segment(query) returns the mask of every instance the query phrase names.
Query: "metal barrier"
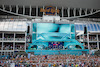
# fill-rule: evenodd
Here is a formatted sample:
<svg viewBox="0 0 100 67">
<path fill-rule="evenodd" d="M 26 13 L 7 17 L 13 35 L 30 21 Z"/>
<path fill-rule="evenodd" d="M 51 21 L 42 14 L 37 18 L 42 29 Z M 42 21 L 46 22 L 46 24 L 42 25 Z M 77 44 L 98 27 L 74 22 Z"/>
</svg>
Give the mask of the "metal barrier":
<svg viewBox="0 0 100 67">
<path fill-rule="evenodd" d="M 25 41 L 25 38 L 15 38 L 15 41 Z"/>
<path fill-rule="evenodd" d="M 0 38 L 0 41 L 14 41 L 14 38 Z M 15 38 L 15 41 L 25 41 L 25 38 Z"/>
<path fill-rule="evenodd" d="M 1 40 L 8 41 L 13 41 L 15 39 L 13 38 L 4 38 Z"/>
<path fill-rule="evenodd" d="M 0 41 L 2 41 L 2 38 L 0 38 Z"/>
</svg>

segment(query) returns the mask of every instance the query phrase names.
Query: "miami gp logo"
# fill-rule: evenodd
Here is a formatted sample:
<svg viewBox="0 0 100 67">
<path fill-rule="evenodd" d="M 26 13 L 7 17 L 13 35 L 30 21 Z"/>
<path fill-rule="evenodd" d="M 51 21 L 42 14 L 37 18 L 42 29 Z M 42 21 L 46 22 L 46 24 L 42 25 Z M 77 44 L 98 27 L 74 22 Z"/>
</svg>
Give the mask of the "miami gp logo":
<svg viewBox="0 0 100 67">
<path fill-rule="evenodd" d="M 59 13 L 59 9 L 56 10 L 55 7 L 49 6 L 44 9 L 42 8 L 41 7 L 40 12 L 45 12 L 45 15 L 56 15 L 54 14 Z"/>
</svg>

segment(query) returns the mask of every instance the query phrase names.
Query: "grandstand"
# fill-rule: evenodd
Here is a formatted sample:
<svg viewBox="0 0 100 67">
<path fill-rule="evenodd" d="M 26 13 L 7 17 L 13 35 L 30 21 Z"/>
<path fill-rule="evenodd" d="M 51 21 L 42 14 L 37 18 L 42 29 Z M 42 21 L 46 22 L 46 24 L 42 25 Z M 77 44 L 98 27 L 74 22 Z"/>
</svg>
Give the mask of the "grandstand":
<svg viewBox="0 0 100 67">
<path fill-rule="evenodd" d="M 0 23 L 0 55 L 8 55 L 6 56 L 10 55 L 14 55 L 14 52 L 17 51 L 25 51 L 26 49 L 26 39 L 27 31 L 26 33 L 27 29 L 27 26 L 25 22 L 23 21 L 16 21 L 18 22 L 12 21 L 3 21 L 1 22 Z"/>
<path fill-rule="evenodd" d="M 60 30 L 60 32 L 59 34 L 56 30 L 56 32 L 48 32 L 47 34 L 47 31 L 43 33 L 43 37 L 47 36 L 49 37 L 44 39 L 40 37 L 39 36 L 41 36 L 41 34 L 38 34 L 36 36 L 36 33 L 40 33 L 43 31 L 41 31 L 42 29 L 41 28 L 40 21 L 36 21 L 39 22 L 39 23 L 33 23 L 35 22 L 31 23 L 30 21 L 22 20 L 24 21 L 20 20 L 3 20 L 2 22 L 1 20 L 0 27 L 1 27 L 0 30 L 0 54 L 3 55 L 11 55 L 15 53 L 16 52 L 21 52 L 19 51 L 24 52 L 22 51 L 29 52 L 34 52 L 34 54 L 42 54 L 40 53 L 45 54 L 59 54 L 60 51 L 60 54 L 67 54 L 65 53 L 70 54 L 68 53 L 73 54 L 80 54 L 78 53 L 77 52 L 81 52 L 79 53 L 82 54 L 82 51 L 95 50 L 99 50 L 100 48 L 100 38 L 99 40 L 100 34 L 99 36 L 100 32 L 100 24 L 96 22 L 95 23 L 91 21 L 92 22 L 88 21 L 71 21 L 70 20 L 71 24 L 68 24 L 69 22 L 64 22 L 63 25 L 67 26 L 69 30 L 64 31 Z M 51 49 L 48 44 L 53 43 L 62 43 L 62 48 L 61 46 L 55 47 L 57 46 L 51 46 Z M 52 23 L 49 23 L 49 25 L 51 24 L 52 25 L 60 25 L 56 23 L 58 22 L 54 23 L 56 24 Z M 70 43 L 68 47 L 67 41 L 72 41 L 72 40 L 74 41 Z M 38 29 L 38 26 L 36 29 L 34 25 L 36 25 L 36 24 L 40 25 Z M 81 45 L 81 48 L 77 48 L 78 44 Z M 48 23 L 44 23 L 47 24 L 47 25 L 43 25 L 43 24 L 42 22 L 42 26 L 47 26 L 48 25 Z M 29 25 L 30 29 L 28 31 L 28 27 Z M 71 34 L 69 34 L 65 32 L 69 32 Z M 50 33 L 52 35 L 47 35 Z M 68 35 L 64 37 L 63 37 L 64 35 Z M 53 36 L 52 38 L 48 36 Z M 72 31 L 71 33 L 68 31 Z M 37 31 L 34 30 L 37 29 Z M 61 37 L 56 37 L 59 36 Z M 66 24 L 64 23 L 68 23 Z M 62 27 L 60 28 L 62 29 Z M 32 27 L 32 31 L 31 29 Z M 34 38 L 33 36 L 34 34 Z M 32 39 L 31 37 L 32 35 Z M 75 52 L 73 51 L 77 51 Z M 61 26 L 61 23 L 60 24 Z M 83 23 L 85 24 L 82 24 Z M 68 27 L 69 26 L 71 27 Z M 73 29 L 74 28 L 76 29 Z M 34 33 L 31 33 L 32 32 Z M 37 36 L 38 35 L 38 38 Z M 71 35 L 73 36 L 70 36 Z M 76 40 L 73 40 L 74 39 Z M 71 47 L 73 48 L 70 48 Z"/>
<path fill-rule="evenodd" d="M 71 5 L 66 6 L 67 4 L 65 6 L 66 1 L 61 1 L 65 4 L 62 4 L 60 1 L 59 3 L 61 6 L 55 3 L 56 4 L 51 4 L 51 2 L 47 1 L 48 5 L 40 1 L 42 4 L 37 4 L 36 5 L 37 1 L 35 1 L 27 5 L 24 5 L 27 3 L 21 4 L 21 2 L 20 1 L 16 1 L 19 3 L 19 5 L 15 3 L 17 2 L 13 0 L 13 4 L 7 3 L 8 2 L 4 3 L 2 0 L 0 3 L 0 55 L 11 55 L 15 53 L 16 52 L 20 52 L 22 51 L 27 53 L 30 52 L 34 52 L 34 54 L 36 54 L 40 55 L 41 53 L 44 54 L 48 53 L 49 54 L 65 54 L 67 53 L 76 54 L 80 53 L 80 55 L 85 52 L 88 54 L 90 50 L 99 50 L 100 48 L 100 23 L 99 25 L 100 20 L 99 18 L 100 12 L 99 7 L 93 6 L 91 4 L 87 4 L 90 6 L 82 5 L 80 7 L 76 6 L 70 7 Z M 28 4 L 30 2 L 29 0 Z M 84 0 L 83 4 L 85 2 Z M 98 3 L 97 0 L 96 3 Z M 57 2 L 58 4 L 58 1 Z M 32 4 L 33 3 L 35 4 Z M 74 52 L 75 51 L 77 52 Z"/>
<path fill-rule="evenodd" d="M 50 0 L 0 0 L 0 67 L 100 67 L 100 41 L 100 1 L 98 0 Z"/>
</svg>

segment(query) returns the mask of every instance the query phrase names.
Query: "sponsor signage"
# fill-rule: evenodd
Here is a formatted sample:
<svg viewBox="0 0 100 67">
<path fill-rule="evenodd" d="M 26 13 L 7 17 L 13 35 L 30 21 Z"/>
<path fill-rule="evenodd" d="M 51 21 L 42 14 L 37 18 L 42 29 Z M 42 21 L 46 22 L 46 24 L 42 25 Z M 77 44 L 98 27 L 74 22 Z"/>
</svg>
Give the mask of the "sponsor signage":
<svg viewBox="0 0 100 67">
<path fill-rule="evenodd" d="M 54 14 L 59 13 L 59 9 L 55 9 L 57 8 L 50 6 L 45 7 L 44 9 L 42 8 L 41 7 L 40 12 L 44 12 L 46 16 L 47 15 L 56 15 Z"/>
</svg>

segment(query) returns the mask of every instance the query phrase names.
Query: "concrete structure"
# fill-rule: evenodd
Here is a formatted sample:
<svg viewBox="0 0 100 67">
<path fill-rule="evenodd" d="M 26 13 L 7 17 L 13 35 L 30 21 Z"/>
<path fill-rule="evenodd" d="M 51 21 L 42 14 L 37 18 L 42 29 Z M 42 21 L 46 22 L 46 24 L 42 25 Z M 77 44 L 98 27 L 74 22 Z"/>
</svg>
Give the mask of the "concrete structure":
<svg viewBox="0 0 100 67">
<path fill-rule="evenodd" d="M 0 55 L 10 55 L 14 54 L 15 51 L 26 51 L 26 41 L 27 31 L 27 27 L 26 22 L 22 21 L 1 21 L 0 24 Z"/>
</svg>

